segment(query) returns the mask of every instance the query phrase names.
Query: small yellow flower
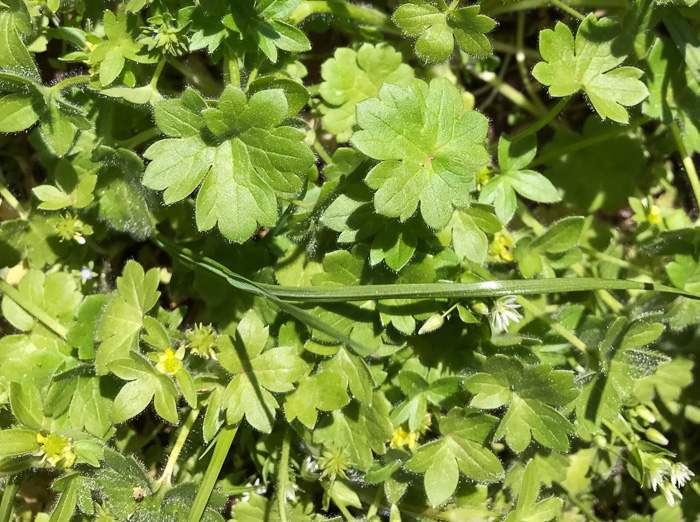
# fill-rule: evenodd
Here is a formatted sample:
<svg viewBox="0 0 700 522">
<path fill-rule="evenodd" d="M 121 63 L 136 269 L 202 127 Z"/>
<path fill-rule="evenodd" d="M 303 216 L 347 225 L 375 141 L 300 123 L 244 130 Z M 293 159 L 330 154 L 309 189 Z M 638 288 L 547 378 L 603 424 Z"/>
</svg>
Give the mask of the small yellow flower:
<svg viewBox="0 0 700 522">
<path fill-rule="evenodd" d="M 43 461 L 47 461 L 54 467 L 61 461 L 63 461 L 63 467 L 67 468 L 72 466 L 76 459 L 76 455 L 71 451 L 72 447 L 71 439 L 67 437 L 63 437 L 56 435 L 53 431 L 46 437 L 37 432 L 37 440 L 42 446 L 39 450 L 40 454 L 43 454 Z"/>
<path fill-rule="evenodd" d="M 416 432 L 408 432 L 403 429 L 404 428 L 400 426 L 395 429 L 390 444 L 391 447 L 396 448 L 400 448 L 407 445 L 409 449 L 413 449 L 415 446 L 420 433 Z"/>
<path fill-rule="evenodd" d="M 489 251 L 497 260 L 501 260 L 506 262 L 510 262 L 514 259 L 510 249 L 513 245 L 512 239 L 500 232 L 497 232 L 494 236 L 494 238 L 489 247 Z"/>
<path fill-rule="evenodd" d="M 160 355 L 156 367 L 157 370 L 168 375 L 175 376 L 184 366 L 182 362 L 185 354 L 184 346 L 179 348 L 177 352 L 176 352 L 171 349 L 167 349 L 164 353 Z"/>
<path fill-rule="evenodd" d="M 659 207 L 656 205 L 652 205 L 647 215 L 647 221 L 652 225 L 656 225 L 661 224 L 662 220 Z"/>
</svg>

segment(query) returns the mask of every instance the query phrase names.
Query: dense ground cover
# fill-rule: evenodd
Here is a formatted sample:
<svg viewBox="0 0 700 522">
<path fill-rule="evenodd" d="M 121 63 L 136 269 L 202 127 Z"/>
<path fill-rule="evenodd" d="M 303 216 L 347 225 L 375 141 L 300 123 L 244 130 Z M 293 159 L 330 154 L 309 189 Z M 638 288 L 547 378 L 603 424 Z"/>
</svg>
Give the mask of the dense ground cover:
<svg viewBox="0 0 700 522">
<path fill-rule="evenodd" d="M 474 5 L 458 0 L 375 0 L 361 4 L 342 0 L 0 0 L 0 521 L 304 521 L 311 520 L 586 521 L 692 521 L 700 519 L 700 488 L 697 482 L 700 406 L 695 370 L 700 302 L 700 233 L 696 225 L 700 185 L 693 158 L 700 150 L 700 6 L 692 0 L 486 0 Z"/>
</svg>

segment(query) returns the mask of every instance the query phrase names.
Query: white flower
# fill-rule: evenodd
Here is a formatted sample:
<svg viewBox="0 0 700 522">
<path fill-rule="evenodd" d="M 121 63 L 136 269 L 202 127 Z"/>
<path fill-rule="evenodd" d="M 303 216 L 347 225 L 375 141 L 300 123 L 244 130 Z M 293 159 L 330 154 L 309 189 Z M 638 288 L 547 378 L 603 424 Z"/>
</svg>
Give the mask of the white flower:
<svg viewBox="0 0 700 522">
<path fill-rule="evenodd" d="M 682 499 L 682 495 L 675 486 L 667 482 L 661 485 L 661 490 L 667 502 L 670 506 L 674 506 L 675 502 L 675 498 Z"/>
<path fill-rule="evenodd" d="M 312 473 L 318 473 L 319 469 L 318 464 L 316 460 L 308 456 L 304 462 L 304 471 L 311 474 Z"/>
<path fill-rule="evenodd" d="M 491 318 L 490 320 L 492 328 L 498 327 L 499 330 L 507 332 L 511 320 L 517 324 L 523 316 L 516 310 L 522 307 L 514 302 L 518 299 L 514 296 L 507 296 L 498 299 L 495 303 L 491 311 Z"/>
<path fill-rule="evenodd" d="M 264 485 L 260 486 L 260 478 L 258 477 L 252 485 L 249 481 L 244 487 L 249 488 L 253 488 L 259 486 L 251 492 L 259 495 L 262 495 L 266 493 L 268 489 Z M 250 498 L 251 491 L 246 491 L 241 494 L 240 502 L 248 502 Z"/>
<path fill-rule="evenodd" d="M 672 463 L 668 460 L 664 458 L 654 458 L 647 468 L 647 486 L 652 488 L 655 492 L 659 486 L 663 487 L 666 481 L 666 477 L 670 474 Z"/>
<path fill-rule="evenodd" d="M 676 463 L 671 466 L 670 475 L 672 484 L 677 488 L 683 487 L 695 474 L 685 465 L 681 463 Z"/>
</svg>

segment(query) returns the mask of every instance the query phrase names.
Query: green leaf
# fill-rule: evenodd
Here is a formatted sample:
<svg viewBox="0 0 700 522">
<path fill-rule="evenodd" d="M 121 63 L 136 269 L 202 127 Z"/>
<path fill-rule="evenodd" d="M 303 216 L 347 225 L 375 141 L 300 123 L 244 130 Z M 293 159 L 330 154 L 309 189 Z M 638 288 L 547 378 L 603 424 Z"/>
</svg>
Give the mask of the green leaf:
<svg viewBox="0 0 700 522">
<path fill-rule="evenodd" d="M 29 28 L 23 26 L 19 20 L 18 12 L 3 8 L 5 6 L 0 5 L 0 69 L 28 78 L 35 81 L 40 81 L 40 75 L 36 65 L 32 57 L 20 36 L 20 30 Z"/>
<path fill-rule="evenodd" d="M 540 491 L 540 479 L 535 459 L 528 461 L 522 481 L 515 510 L 508 514 L 504 522 L 517 522 L 521 521 L 536 522 L 546 522 L 556 518 L 560 513 L 563 506 L 563 502 L 560 498 L 552 497 L 537 502 Z"/>
<path fill-rule="evenodd" d="M 354 401 L 340 411 L 334 411 L 331 417 L 324 420 L 316 427 L 313 437 L 314 442 L 323 444 L 329 447 L 342 447 L 347 452 L 352 465 L 361 470 L 368 470 L 373 461 L 372 452 L 382 455 L 386 452 L 386 444 L 392 436 L 393 428 L 388 420 L 388 416 L 391 406 L 384 396 L 380 392 L 375 392 L 371 404 L 363 404 Z"/>
<path fill-rule="evenodd" d="M 530 249 L 537 252 L 546 253 L 562 253 L 572 248 L 578 244 L 581 233 L 583 229 L 584 219 L 577 216 L 564 218 L 557 222 L 546 230 L 543 234 L 533 240 L 530 245 Z"/>
<path fill-rule="evenodd" d="M 462 260 L 482 264 L 485 260 L 488 247 L 487 233 L 493 234 L 501 229 L 501 224 L 492 213 L 477 205 L 465 210 L 456 210 L 446 228 L 437 236 L 450 238 L 455 252 Z"/>
<path fill-rule="evenodd" d="M 35 96 L 27 93 L 14 93 L 0 98 L 0 132 L 18 132 L 26 129 L 32 126 L 38 121 L 40 116 L 38 110 Z"/>
<path fill-rule="evenodd" d="M 289 422 L 297 419 L 306 426 L 310 428 L 314 427 L 318 418 L 317 410 L 324 411 L 332 411 L 340 409 L 349 403 L 350 399 L 347 393 L 347 378 L 332 371 L 326 371 L 309 376 L 302 380 L 295 391 L 285 399 L 284 408 L 286 417 Z"/>
<path fill-rule="evenodd" d="M 373 45 L 365 42 L 357 51 L 346 48 L 336 49 L 334 56 L 323 63 L 321 70 L 323 81 L 320 86 L 319 93 L 325 103 L 320 108 L 323 115 L 322 123 L 326 130 L 336 135 L 337 140 L 341 142 L 348 140 L 356 123 L 356 107 L 359 102 L 377 96 L 383 84 L 387 83 L 407 87 L 413 79 L 414 73 L 410 66 L 402 63 L 402 55 L 387 44 Z"/>
<path fill-rule="evenodd" d="M 271 432 L 278 404 L 271 392 L 288 392 L 294 389 L 294 383 L 299 381 L 308 371 L 308 365 L 299 356 L 295 347 L 281 347 L 264 350 L 268 335 L 267 327 L 262 328 L 262 322 L 257 313 L 251 310 L 246 314 L 237 327 L 235 340 L 227 336 L 219 336 L 218 341 L 219 352 L 218 357 L 219 363 L 234 376 L 228 384 L 221 403 L 227 412 L 227 423 L 232 424 L 238 423 L 244 417 L 254 428 L 267 433 Z"/>
<path fill-rule="evenodd" d="M 405 467 L 411 472 L 424 473 L 424 486 L 430 504 L 434 506 L 442 505 L 454 492 L 457 486 L 460 471 L 469 478 L 484 483 L 496 482 L 503 478 L 503 468 L 497 457 L 482 445 L 485 439 L 497 421 L 494 417 L 474 410 L 466 411 L 455 407 L 440 421 L 440 431 L 444 436 L 436 441 L 420 446 L 411 459 L 406 462 Z"/>
<path fill-rule="evenodd" d="M 105 10 L 103 19 L 104 31 L 107 40 L 95 46 L 89 56 L 90 65 L 99 69 L 99 77 L 101 85 L 110 85 L 122 72 L 127 59 L 138 63 L 153 63 L 157 61 L 156 57 L 146 54 L 144 46 L 135 42 L 137 31 L 136 19 L 128 14 L 128 10 L 120 10 L 116 16 L 111 10 Z"/>
<path fill-rule="evenodd" d="M 493 204 L 497 215 L 502 224 L 507 224 L 513 216 L 516 206 L 516 192 L 522 196 L 541 203 L 552 203 L 560 201 L 561 197 L 556 189 L 549 180 L 537 172 L 524 168 L 534 159 L 536 152 L 536 137 L 532 135 L 513 142 L 503 135 L 499 141 L 498 155 L 501 172 L 482 187 L 479 198 L 480 202 Z"/>
<path fill-rule="evenodd" d="M 129 261 L 126 266 L 121 277 L 117 279 L 117 291 L 111 298 L 100 320 L 96 338 L 101 343 L 97 351 L 95 362 L 98 374 L 103 375 L 107 372 L 107 365 L 111 361 L 128 357 L 130 350 L 136 348 L 143 322 L 144 315 L 155 305 L 160 294 L 157 289 L 159 283 L 158 270 L 154 268 L 145 273 L 141 265 L 134 261 Z"/>
<path fill-rule="evenodd" d="M 202 110 L 203 106 L 193 103 L 188 107 L 184 98 L 182 105 L 170 104 L 158 113 L 160 118 L 158 122 L 164 132 L 172 132 L 173 139 L 159 140 L 145 152 L 145 157 L 152 160 L 146 170 L 143 182 L 147 187 L 157 190 L 165 190 L 164 201 L 169 204 L 187 197 L 202 183 L 197 198 L 197 228 L 207 231 L 217 225 L 224 236 L 236 242 L 243 242 L 256 232 L 257 226 L 274 226 L 277 220 L 278 194 L 292 197 L 302 189 L 302 178 L 314 162 L 314 156 L 307 145 L 302 142 L 303 134 L 297 130 L 282 124 L 287 116 L 288 106 L 284 91 L 276 89 L 257 92 L 247 99 L 243 92 L 233 87 L 228 87 L 221 96 L 217 109 L 211 108 Z"/>
<path fill-rule="evenodd" d="M 357 117 L 361 129 L 352 138 L 353 145 L 363 153 L 381 162 L 370 171 L 366 179 L 367 184 L 376 191 L 374 198 L 375 209 L 381 214 L 405 221 L 413 215 L 419 204 L 424 221 L 432 228 L 441 229 L 447 225 L 455 207 L 468 205 L 470 189 L 475 188 L 474 177 L 488 160 L 484 144 L 488 123 L 485 117 L 476 111 L 465 112 L 461 95 L 455 86 L 445 78 L 436 78 L 429 85 L 417 79 L 406 89 L 393 85 L 384 85 L 380 92 L 380 99 L 370 99 L 358 104 Z"/>
<path fill-rule="evenodd" d="M 489 32 L 496 26 L 496 22 L 489 17 L 479 14 L 480 6 L 473 6 L 456 9 L 447 9 L 444 1 L 440 7 L 433 5 L 429 0 L 413 0 L 400 6 L 394 14 L 393 19 L 397 26 L 408 36 L 418 37 L 415 46 L 416 54 L 425 62 L 442 62 L 448 59 L 453 53 L 455 39 L 462 52 L 476 56 L 487 56 L 492 54 L 491 44 L 485 34 Z"/>
<path fill-rule="evenodd" d="M 603 18 L 598 21 L 593 13 L 580 23 L 575 40 L 569 28 L 561 22 L 557 23 L 554 30 L 546 29 L 540 33 L 540 52 L 544 60 L 535 65 L 532 74 L 541 83 L 549 87 L 549 95 L 557 97 L 569 96 L 582 89 L 586 92 L 594 108 L 603 119 L 609 118 L 614 121 L 625 123 L 629 121 L 629 115 L 625 107 L 633 106 L 643 101 L 649 93 L 646 87 L 639 79 L 643 74 L 641 70 L 633 67 L 617 67 L 625 61 L 626 56 L 618 51 L 619 44 L 617 38 L 622 32 L 620 27 L 610 18 Z"/>
<path fill-rule="evenodd" d="M 16 456 L 31 453 L 39 448 L 39 444 L 37 440 L 37 432 L 32 430 L 22 429 L 6 429 L 0 431 L 0 457 Z"/>
<path fill-rule="evenodd" d="M 508 411 L 501 421 L 494 436 L 496 440 L 504 436 L 508 445 L 519 454 L 528 447 L 533 436 L 541 445 L 560 451 L 567 451 L 569 447 L 568 435 L 573 432 L 573 426 L 555 407 L 565 406 L 575 398 L 578 392 L 573 383 L 573 373 L 567 371 L 555 370 L 549 365 L 526 366 L 517 359 L 498 355 L 485 361 L 483 373 L 476 373 L 465 380 L 465 388 L 475 395 L 470 404 L 474 408 L 492 409 L 509 405 Z"/>
</svg>

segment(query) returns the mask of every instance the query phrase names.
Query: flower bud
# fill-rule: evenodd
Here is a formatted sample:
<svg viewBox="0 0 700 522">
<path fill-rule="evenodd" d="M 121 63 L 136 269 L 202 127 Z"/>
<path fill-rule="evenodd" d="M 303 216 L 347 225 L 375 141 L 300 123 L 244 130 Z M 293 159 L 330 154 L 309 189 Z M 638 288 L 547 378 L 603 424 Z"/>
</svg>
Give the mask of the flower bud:
<svg viewBox="0 0 700 522">
<path fill-rule="evenodd" d="M 656 422 L 656 419 L 652 412 L 644 405 L 640 405 L 634 408 L 634 412 L 640 417 L 648 423 L 652 423 Z"/>
<path fill-rule="evenodd" d="M 668 439 L 660 432 L 654 428 L 650 428 L 646 430 L 646 436 L 648 440 L 657 444 L 665 446 L 669 443 Z"/>
<path fill-rule="evenodd" d="M 482 315 L 489 315 L 489 307 L 484 302 L 480 301 L 477 301 L 473 303 L 472 307 L 475 312 Z"/>
<path fill-rule="evenodd" d="M 418 333 L 420 335 L 432 332 L 436 330 L 442 326 L 444 322 L 444 317 L 440 314 L 434 314 L 429 317 L 419 330 Z"/>
</svg>

